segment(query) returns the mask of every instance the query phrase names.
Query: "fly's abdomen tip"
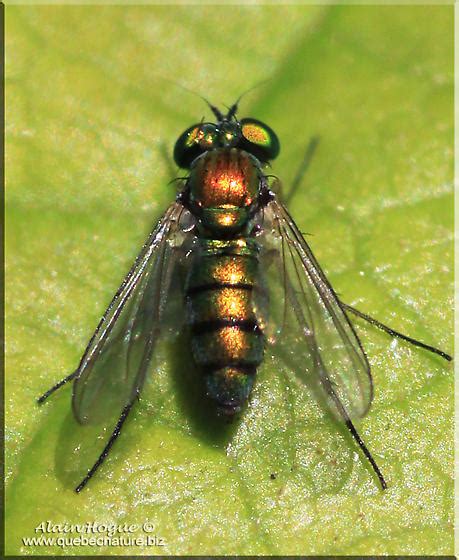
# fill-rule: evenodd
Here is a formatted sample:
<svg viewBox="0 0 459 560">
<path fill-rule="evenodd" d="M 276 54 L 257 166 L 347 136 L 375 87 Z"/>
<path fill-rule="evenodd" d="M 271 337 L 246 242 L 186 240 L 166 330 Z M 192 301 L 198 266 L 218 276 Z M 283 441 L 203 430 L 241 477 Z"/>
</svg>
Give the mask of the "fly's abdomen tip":
<svg viewBox="0 0 459 560">
<path fill-rule="evenodd" d="M 247 400 L 253 386 L 256 371 L 256 367 L 232 366 L 227 366 L 210 372 L 205 375 L 205 382 L 208 396 L 215 401 L 221 413 L 228 416 L 232 416 L 239 412 L 243 403 Z"/>
</svg>

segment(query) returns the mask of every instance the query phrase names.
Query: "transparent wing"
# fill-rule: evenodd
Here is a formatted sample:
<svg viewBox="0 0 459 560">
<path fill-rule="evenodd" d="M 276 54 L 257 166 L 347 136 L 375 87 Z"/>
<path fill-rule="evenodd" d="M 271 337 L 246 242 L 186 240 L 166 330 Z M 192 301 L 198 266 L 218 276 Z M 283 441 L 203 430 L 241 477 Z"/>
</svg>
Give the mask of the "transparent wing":
<svg viewBox="0 0 459 560">
<path fill-rule="evenodd" d="M 85 423 L 100 419 L 106 414 L 116 414 L 137 397 L 143 384 L 164 319 L 169 300 L 182 301 L 183 297 L 171 293 L 179 285 L 180 268 L 183 264 L 186 244 L 194 235 L 183 230 L 183 222 L 192 218 L 189 213 L 180 203 L 175 202 L 167 210 L 147 240 L 136 260 L 102 318 L 81 359 L 73 388 L 73 410 L 78 422 Z"/>
<path fill-rule="evenodd" d="M 332 288 L 303 237 L 285 207 L 274 200 L 263 209 L 261 219 L 261 240 L 268 278 L 270 295 L 270 320 L 273 324 L 267 340 L 282 345 L 287 353 L 296 358 L 301 367 L 295 367 L 295 372 L 302 380 L 319 386 L 325 391 L 328 401 L 343 419 L 361 417 L 368 411 L 373 397 L 373 389 L 369 363 L 356 333 Z"/>
</svg>

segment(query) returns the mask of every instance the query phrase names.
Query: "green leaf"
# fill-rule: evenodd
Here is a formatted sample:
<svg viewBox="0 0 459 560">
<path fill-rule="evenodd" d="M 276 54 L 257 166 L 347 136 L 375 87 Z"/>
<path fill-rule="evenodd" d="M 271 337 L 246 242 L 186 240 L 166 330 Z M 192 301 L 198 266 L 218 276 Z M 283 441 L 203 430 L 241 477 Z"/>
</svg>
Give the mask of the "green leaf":
<svg viewBox="0 0 459 560">
<path fill-rule="evenodd" d="M 385 493 L 347 431 L 323 412 L 308 392 L 296 384 L 286 363 L 268 351 L 250 404 L 238 422 L 226 427 L 212 413 L 202 395 L 185 349 L 164 347 L 159 367 L 103 467 L 80 496 L 72 491 L 108 436 L 77 425 L 70 411 L 70 387 L 64 388 L 40 409 L 34 399 L 75 366 L 94 327 L 153 223 L 175 195 L 163 146 L 169 153 L 180 132 L 210 112 L 198 97 L 172 84 L 176 82 L 218 103 L 231 104 L 245 88 L 270 78 L 241 101 L 240 114 L 267 121 L 279 135 L 283 151 L 272 167 L 288 189 L 311 136 L 320 135 L 319 147 L 303 184 L 289 206 L 302 231 L 312 233 L 310 244 L 343 299 L 406 333 L 452 352 L 453 110 L 453 6 L 171 6 L 7 7 L 7 214 L 6 219 L 7 295 L 6 446 L 7 501 L 6 550 L 8 554 L 453 554 L 453 375 L 451 366 L 439 358 L 390 338 L 360 321 L 355 321 L 372 363 L 376 391 L 374 405 L 358 428 L 389 482 Z M 79 546 L 25 545 L 23 538 L 43 535 L 36 527 L 45 522 L 137 524 L 137 530 L 123 537 L 145 537 L 142 524 L 148 521 L 167 546 Z"/>
</svg>

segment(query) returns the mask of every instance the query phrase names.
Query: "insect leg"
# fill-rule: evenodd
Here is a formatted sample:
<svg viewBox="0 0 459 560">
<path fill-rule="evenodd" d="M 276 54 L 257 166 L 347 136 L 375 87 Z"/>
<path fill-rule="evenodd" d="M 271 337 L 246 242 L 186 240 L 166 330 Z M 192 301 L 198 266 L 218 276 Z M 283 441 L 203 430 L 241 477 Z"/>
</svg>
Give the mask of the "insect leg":
<svg viewBox="0 0 459 560">
<path fill-rule="evenodd" d="M 326 391 L 333 401 L 339 412 L 344 420 L 349 431 L 371 465 L 380 482 L 381 486 L 383 490 L 387 489 L 387 484 L 382 473 L 373 457 L 358 433 L 345 408 L 336 394 L 329 379 L 325 377 L 322 382 Z"/>
<path fill-rule="evenodd" d="M 387 489 L 387 484 L 377 464 L 372 456 L 370 452 L 361 438 L 352 422 L 348 417 L 345 421 L 347 427 L 355 440 L 370 463 L 380 482 L 382 489 L 385 490 Z"/>
<path fill-rule="evenodd" d="M 40 406 L 51 395 L 57 390 L 70 381 L 78 377 L 81 367 L 81 363 L 80 366 L 73 372 L 61 380 L 52 387 L 41 396 L 37 400 L 37 402 Z"/>
<path fill-rule="evenodd" d="M 291 200 L 296 192 L 302 181 L 304 176 L 309 168 L 312 158 L 315 152 L 319 142 L 319 136 L 313 136 L 309 142 L 303 160 L 300 165 L 291 186 L 288 194 L 284 201 L 284 203 L 288 206 Z"/>
<path fill-rule="evenodd" d="M 104 461 L 108 454 L 115 441 L 118 437 L 132 407 L 135 401 L 134 399 L 123 408 L 123 409 L 120 417 L 111 436 L 103 450 L 98 458 L 87 474 L 77 487 L 75 488 L 75 492 L 78 493 L 83 489 Z"/>
<path fill-rule="evenodd" d="M 68 382 L 72 380 L 78 375 L 79 371 L 78 369 L 77 369 L 66 377 L 61 380 L 52 387 L 41 396 L 37 399 L 37 403 L 40 405 L 52 394 L 57 390 Z"/>
<path fill-rule="evenodd" d="M 406 341 L 415 346 L 420 347 L 438 355 L 448 361 L 452 361 L 452 356 L 435 347 L 431 346 L 397 331 L 385 325 L 379 321 L 368 315 L 345 303 L 340 301 L 342 308 L 354 314 L 392 336 Z"/>
</svg>

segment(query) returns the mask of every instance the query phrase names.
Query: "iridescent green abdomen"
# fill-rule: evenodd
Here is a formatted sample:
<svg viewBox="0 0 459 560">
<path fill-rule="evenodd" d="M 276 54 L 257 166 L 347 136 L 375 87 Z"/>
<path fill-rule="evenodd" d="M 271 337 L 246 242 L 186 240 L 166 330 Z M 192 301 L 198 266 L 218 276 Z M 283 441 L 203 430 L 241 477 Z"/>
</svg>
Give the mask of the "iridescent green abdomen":
<svg viewBox="0 0 459 560">
<path fill-rule="evenodd" d="M 196 363 L 203 371 L 208 394 L 225 413 L 234 414 L 247 399 L 252 388 L 257 368 L 263 360 L 265 340 L 260 321 L 260 308 L 263 297 L 259 290 L 259 248 L 255 240 L 239 238 L 232 240 L 219 240 L 201 239 L 188 277 L 186 293 L 187 307 L 187 319 L 191 328 L 192 338 L 191 344 L 193 357 Z"/>
</svg>

